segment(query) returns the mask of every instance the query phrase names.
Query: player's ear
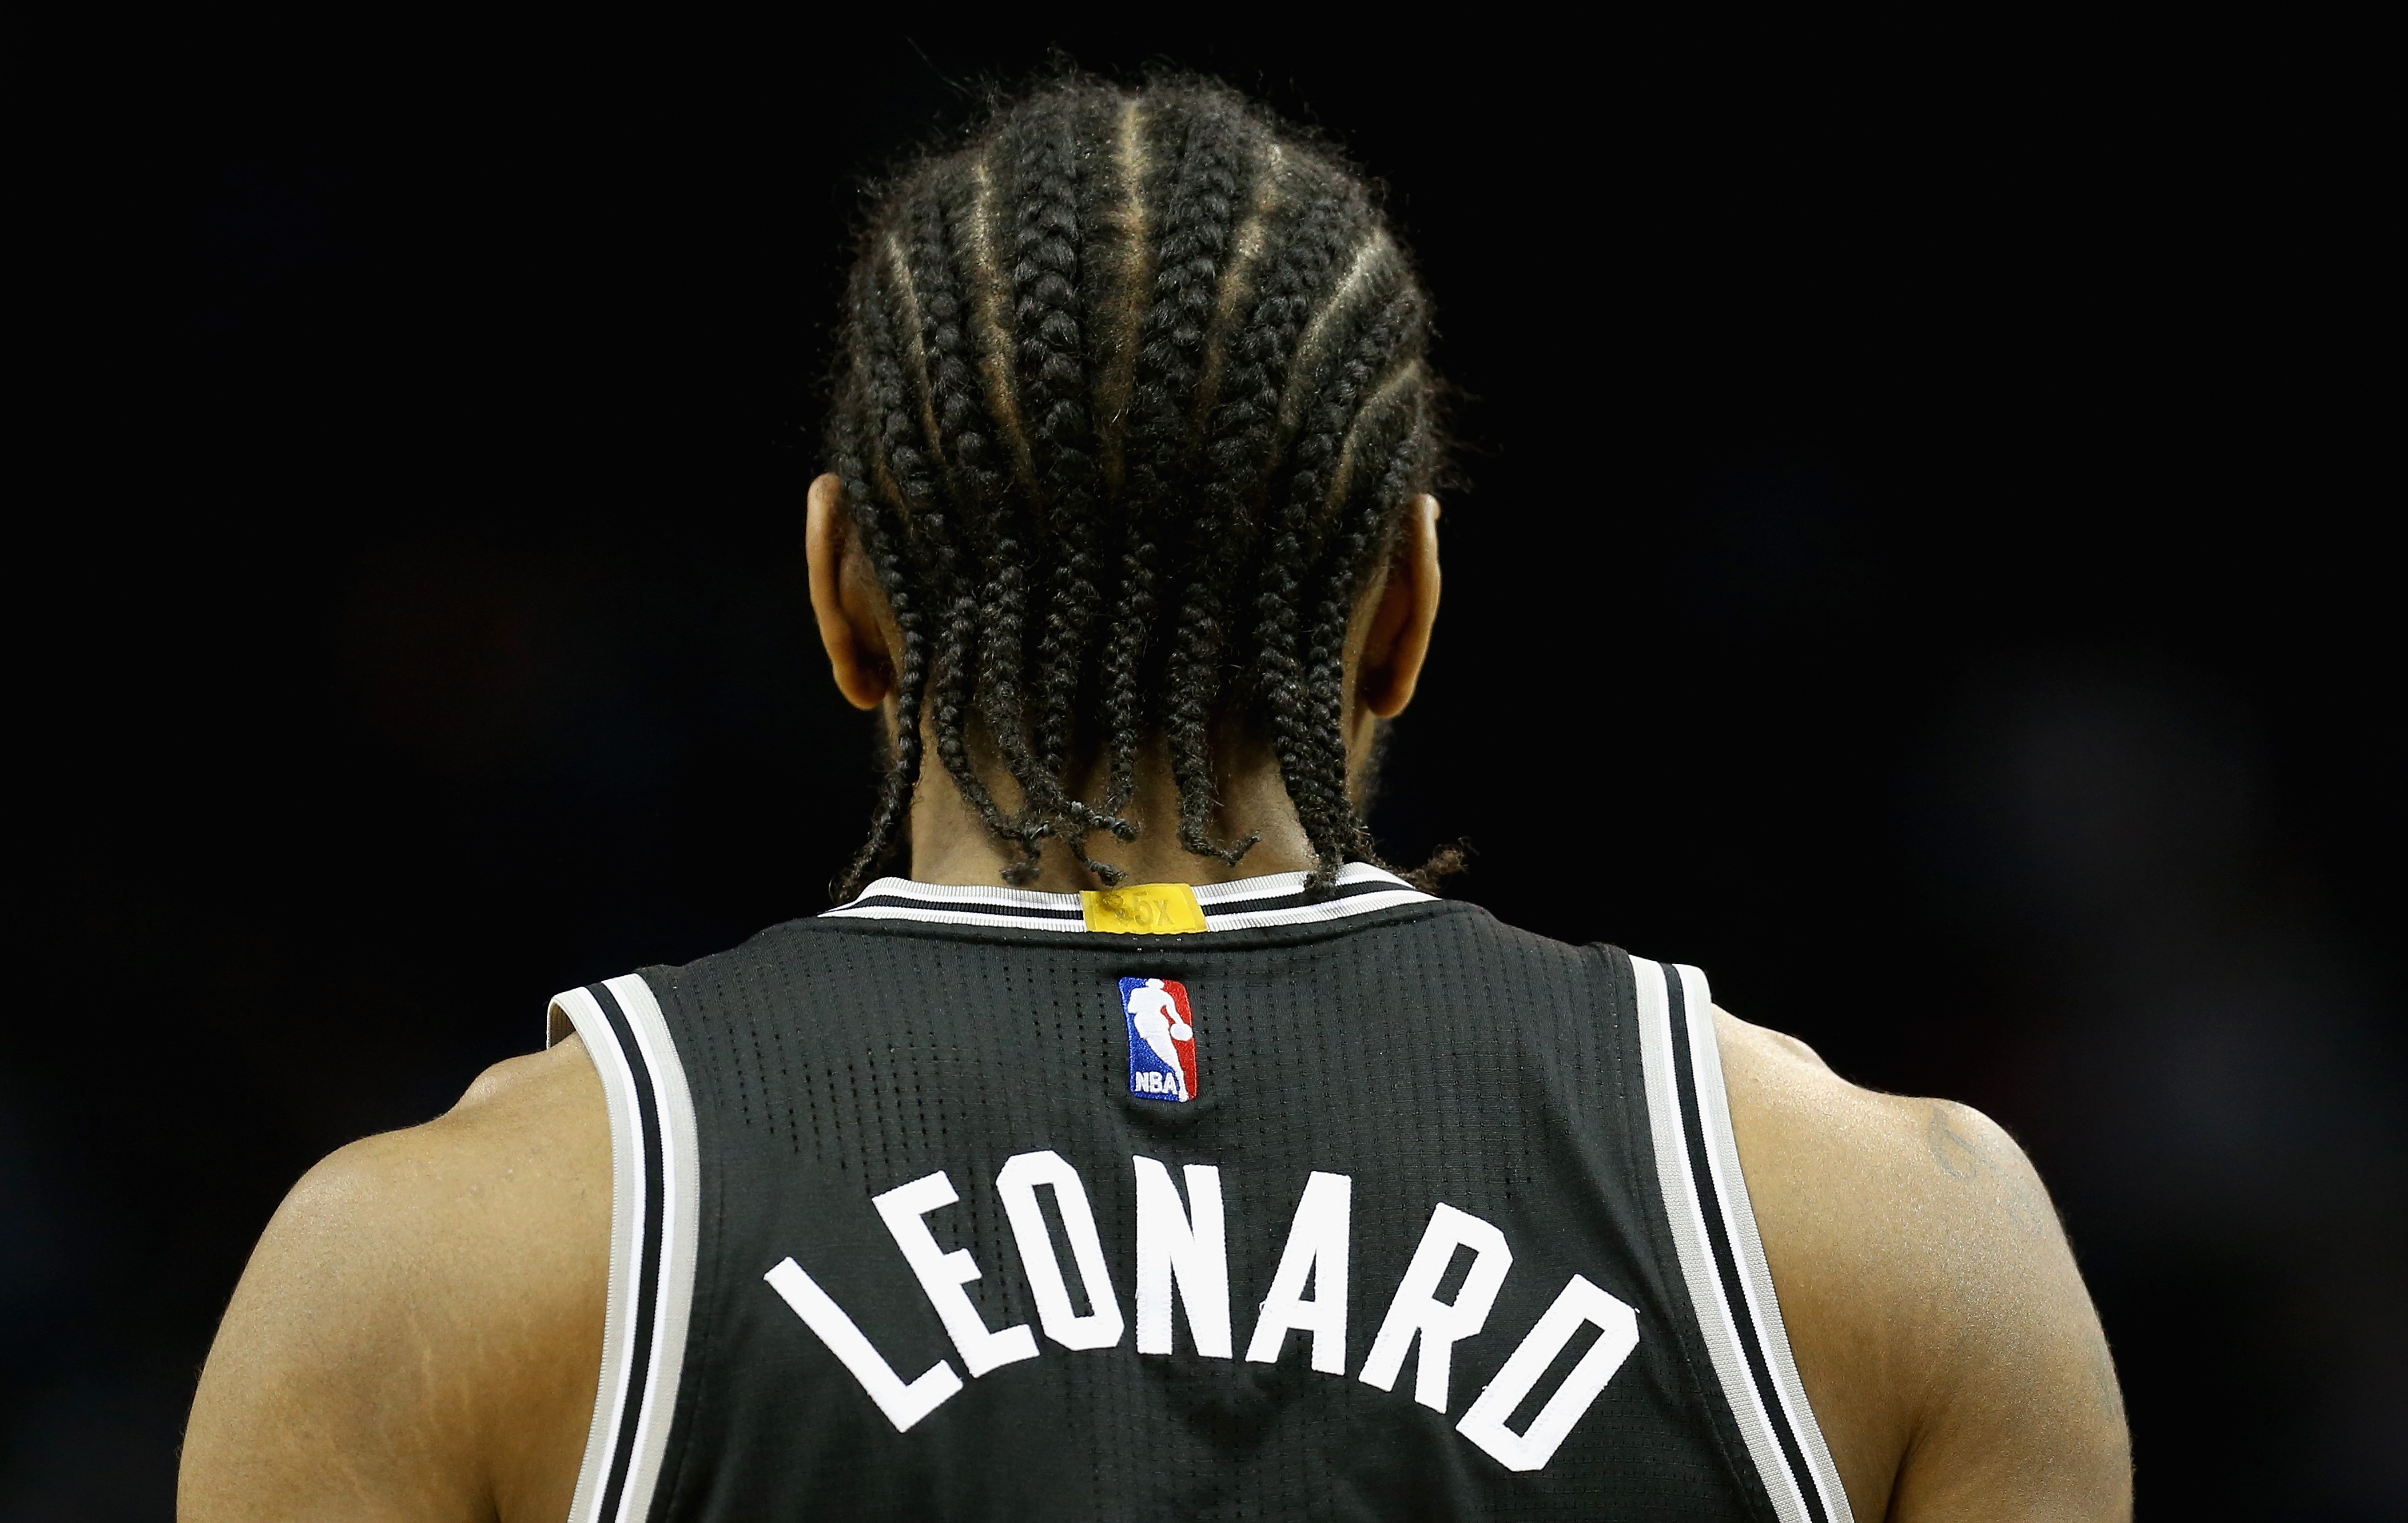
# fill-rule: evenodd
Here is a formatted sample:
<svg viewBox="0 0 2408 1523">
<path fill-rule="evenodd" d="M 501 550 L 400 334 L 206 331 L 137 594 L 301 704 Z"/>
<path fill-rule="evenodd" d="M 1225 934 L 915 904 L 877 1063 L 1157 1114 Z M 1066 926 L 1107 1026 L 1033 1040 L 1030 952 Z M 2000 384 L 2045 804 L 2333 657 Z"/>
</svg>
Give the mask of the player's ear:
<svg viewBox="0 0 2408 1523">
<path fill-rule="evenodd" d="M 1426 656 L 1440 600 L 1440 581 L 1437 525 L 1440 509 L 1436 497 L 1425 493 L 1410 504 L 1364 643 L 1356 686 L 1357 699 L 1376 719 L 1394 719 L 1412 701 Z"/>
<path fill-rule="evenodd" d="M 862 710 L 875 709 L 895 691 L 895 667 L 886 624 L 884 600 L 843 501 L 841 483 L 832 473 L 815 478 L 808 494 L 806 545 L 811 603 L 837 685 L 850 703 Z"/>
</svg>

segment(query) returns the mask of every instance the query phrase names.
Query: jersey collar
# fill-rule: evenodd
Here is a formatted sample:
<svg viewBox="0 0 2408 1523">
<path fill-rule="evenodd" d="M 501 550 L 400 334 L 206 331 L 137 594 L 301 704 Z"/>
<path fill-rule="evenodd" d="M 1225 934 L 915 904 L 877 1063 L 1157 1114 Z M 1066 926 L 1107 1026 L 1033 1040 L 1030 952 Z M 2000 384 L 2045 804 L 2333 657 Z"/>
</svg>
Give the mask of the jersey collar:
<svg viewBox="0 0 2408 1523">
<path fill-rule="evenodd" d="M 1298 871 L 1270 874 L 1194 888 L 1209 933 L 1329 921 L 1433 898 L 1392 873 L 1359 862 L 1343 865 L 1337 877 L 1335 893 L 1308 901 L 1303 889 L 1308 874 Z M 1080 895 L 1010 888 L 924 884 L 893 876 L 874 882 L 855 899 L 824 912 L 829 917 L 869 918 L 1076 932 L 1087 930 Z"/>
</svg>

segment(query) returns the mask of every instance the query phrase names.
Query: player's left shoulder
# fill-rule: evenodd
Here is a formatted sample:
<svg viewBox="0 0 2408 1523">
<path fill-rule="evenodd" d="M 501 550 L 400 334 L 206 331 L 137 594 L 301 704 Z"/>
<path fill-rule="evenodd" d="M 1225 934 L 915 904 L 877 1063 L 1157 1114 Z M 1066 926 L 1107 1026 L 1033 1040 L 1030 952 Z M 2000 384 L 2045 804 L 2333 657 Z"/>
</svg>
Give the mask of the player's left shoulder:
<svg viewBox="0 0 2408 1523">
<path fill-rule="evenodd" d="M 1955 1495 L 1979 1516 L 2113 1516 L 2129 1473 L 2121 1401 L 2098 1321 L 2051 1200 L 2028 1157 L 2006 1130 L 1976 1109 L 1946 1100 L 1882 1093 L 1842 1079 L 1803 1042 L 1715 1012 L 1736 1145 L 1799 1373 L 1860 1516 L 1952 1516 L 1942 1499 Z M 2070 1488 L 2064 1497 L 2020 1494 L 2043 1484 Z"/>
<path fill-rule="evenodd" d="M 422 1126 L 364 1139 L 330 1155 L 298 1182 L 270 1222 L 235 1293 L 204 1372 L 187 1435 L 179 1509 L 186 1517 L 441 1516 L 499 1504 L 504 1516 L 566 1508 L 598 1369 L 608 1272 L 611 1170 L 606 1101 L 590 1061 L 575 1040 L 489 1069 L 447 1114 Z"/>
</svg>

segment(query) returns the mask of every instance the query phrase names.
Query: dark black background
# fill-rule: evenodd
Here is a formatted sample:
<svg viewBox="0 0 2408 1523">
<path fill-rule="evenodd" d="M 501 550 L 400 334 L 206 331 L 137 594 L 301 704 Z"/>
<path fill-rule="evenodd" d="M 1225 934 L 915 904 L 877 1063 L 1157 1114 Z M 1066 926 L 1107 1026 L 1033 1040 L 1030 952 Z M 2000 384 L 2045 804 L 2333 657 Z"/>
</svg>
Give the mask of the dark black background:
<svg viewBox="0 0 2408 1523">
<path fill-rule="evenodd" d="M 1398 857 L 1466 835 L 1479 855 L 1454 890 L 1534 929 L 1702 964 L 1728 1009 L 1805 1037 L 1849 1077 L 1979 1104 L 2023 1139 L 2057 1192 L 2127 1381 L 2145 1504 L 2161 1516 L 2379 1518 L 2408 1511 L 2403 1093 L 2394 558 L 2378 525 L 2399 504 L 2396 409 L 2372 109 L 2341 36 L 1754 28 L 1615 36 L 1466 16 L 1427 33 L 1367 14 L 1360 36 L 1300 38 L 1276 15 L 1134 35 L 1006 22 L 882 33 L 119 39 L 77 50 L 20 154 L 18 297 L 38 339 L 18 423 L 19 918 L 29 933 L 0 1073 L 0 1515 L 164 1518 L 191 1385 L 251 1243 L 299 1171 L 345 1141 L 436 1114 L 487 1064 L 536 1046 L 547 995 L 814 912 L 866 819 L 870 740 L 830 686 L 808 621 L 798 538 L 838 290 L 864 175 L 973 115 L 978 82 L 1034 67 L 1054 42 L 1108 69 L 1162 57 L 1217 72 L 1339 138 L 1378 175 L 1440 302 L 1440 366 L 1462 389 L 1440 638 L 1374 819 Z"/>
</svg>

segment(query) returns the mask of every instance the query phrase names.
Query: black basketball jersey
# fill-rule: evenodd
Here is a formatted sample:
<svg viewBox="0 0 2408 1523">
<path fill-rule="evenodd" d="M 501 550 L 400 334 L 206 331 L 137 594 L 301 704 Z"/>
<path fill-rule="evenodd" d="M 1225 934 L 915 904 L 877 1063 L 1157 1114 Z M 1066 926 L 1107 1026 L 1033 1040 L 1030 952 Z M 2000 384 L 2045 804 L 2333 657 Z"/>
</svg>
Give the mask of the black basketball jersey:
<svg viewBox="0 0 2408 1523">
<path fill-rule="evenodd" d="M 781 1519 L 1625 1517 L 1845 1523 L 1850 1510 L 1793 1364 L 1733 1143 L 1706 983 L 1697 970 L 1540 939 L 1358 863 L 1312 899 L 1299 874 L 1097 897 L 882 880 L 853 903 L 681 968 L 654 968 L 559 996 L 551 1036 L 582 1035 L 607 1089 L 615 1169 L 603 1376 L 572 1515 L 575 1523 Z"/>
</svg>

